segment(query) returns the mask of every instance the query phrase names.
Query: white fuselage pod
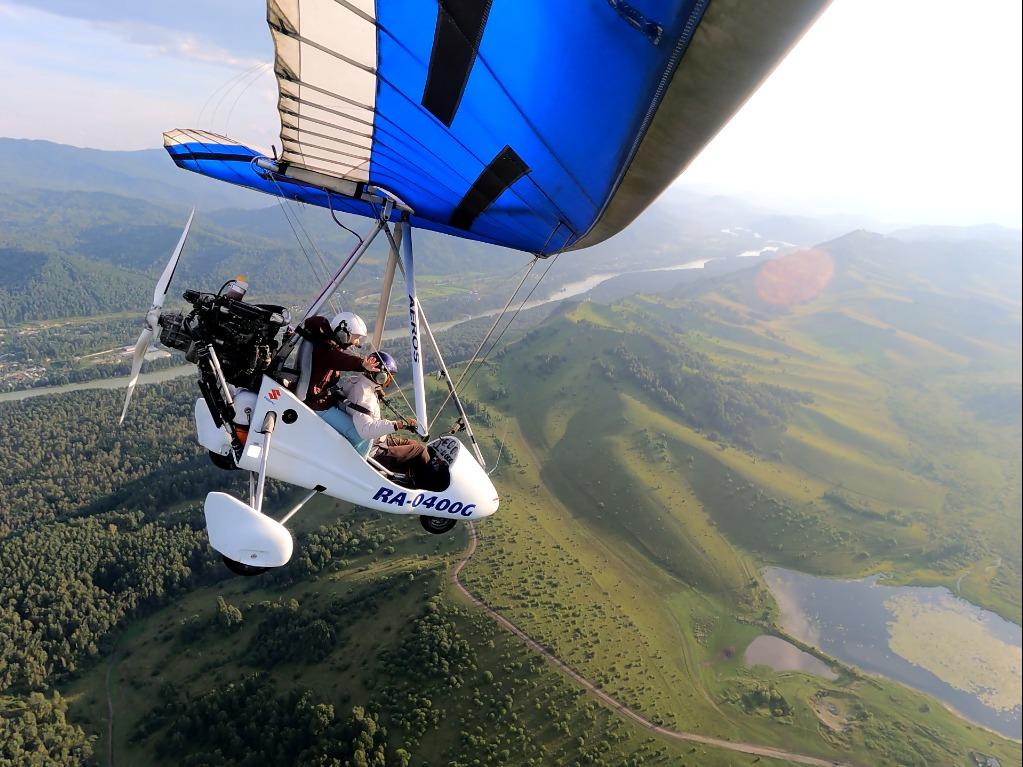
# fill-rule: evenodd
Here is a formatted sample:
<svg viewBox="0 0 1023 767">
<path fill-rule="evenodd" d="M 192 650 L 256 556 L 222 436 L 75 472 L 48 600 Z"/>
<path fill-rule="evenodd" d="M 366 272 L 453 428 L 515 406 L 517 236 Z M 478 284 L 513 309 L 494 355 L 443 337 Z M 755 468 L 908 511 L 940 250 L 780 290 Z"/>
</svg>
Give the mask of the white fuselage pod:
<svg viewBox="0 0 1023 767">
<path fill-rule="evenodd" d="M 286 388 L 272 379 L 264 377 L 249 424 L 249 432 L 238 467 L 258 472 L 265 436 L 260 432 L 266 413 L 276 412 L 276 424 L 272 435 L 266 473 L 268 477 L 311 490 L 322 487 L 326 495 L 383 512 L 464 520 L 483 518 L 496 513 L 500 499 L 488 475 L 466 448 L 452 437 L 442 438 L 449 444 L 458 443 L 450 466 L 450 485 L 442 492 L 415 490 L 395 484 L 371 467 L 349 442 Z M 201 444 L 214 452 L 221 452 L 210 429 L 212 421 L 202 399 L 196 402 L 196 422 Z M 227 439 L 222 431 L 217 439 Z"/>
</svg>

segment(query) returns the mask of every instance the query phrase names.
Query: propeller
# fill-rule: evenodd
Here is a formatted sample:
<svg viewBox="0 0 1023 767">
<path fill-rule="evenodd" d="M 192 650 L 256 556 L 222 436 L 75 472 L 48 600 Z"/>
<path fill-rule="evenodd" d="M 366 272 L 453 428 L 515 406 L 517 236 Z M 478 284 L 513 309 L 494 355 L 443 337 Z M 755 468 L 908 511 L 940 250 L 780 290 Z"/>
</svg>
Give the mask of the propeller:
<svg viewBox="0 0 1023 767">
<path fill-rule="evenodd" d="M 158 335 L 158 323 L 164 302 L 179 259 L 188 236 L 195 212 L 193 207 L 176 247 L 172 254 L 155 287 L 152 305 L 145 317 L 145 326 L 139 336 L 134 349 L 131 373 L 127 388 L 123 409 L 118 423 L 122 424 L 140 374 L 142 363 L 154 340 Z"/>
</svg>

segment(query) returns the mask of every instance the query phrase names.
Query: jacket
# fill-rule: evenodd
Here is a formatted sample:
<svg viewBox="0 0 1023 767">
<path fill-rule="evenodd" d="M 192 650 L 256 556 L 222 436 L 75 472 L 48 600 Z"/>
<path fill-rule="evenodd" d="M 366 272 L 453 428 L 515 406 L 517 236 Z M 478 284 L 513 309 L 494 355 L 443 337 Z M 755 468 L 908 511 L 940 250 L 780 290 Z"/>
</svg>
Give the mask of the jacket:
<svg viewBox="0 0 1023 767">
<path fill-rule="evenodd" d="M 396 431 L 394 423 L 381 417 L 380 402 L 381 388 L 363 374 L 344 377 L 339 388 L 346 401 L 357 407 L 344 407 L 345 411 L 351 417 L 359 436 L 363 439 L 376 440 Z"/>
<path fill-rule="evenodd" d="M 302 328 L 302 336 L 313 344 L 311 378 L 305 402 L 313 411 L 322 411 L 334 405 L 337 399 L 332 387 L 338 384 L 344 373 L 363 370 L 363 358 L 357 354 L 345 351 L 334 339 L 329 322 L 325 317 L 313 316 L 306 320 Z"/>
</svg>

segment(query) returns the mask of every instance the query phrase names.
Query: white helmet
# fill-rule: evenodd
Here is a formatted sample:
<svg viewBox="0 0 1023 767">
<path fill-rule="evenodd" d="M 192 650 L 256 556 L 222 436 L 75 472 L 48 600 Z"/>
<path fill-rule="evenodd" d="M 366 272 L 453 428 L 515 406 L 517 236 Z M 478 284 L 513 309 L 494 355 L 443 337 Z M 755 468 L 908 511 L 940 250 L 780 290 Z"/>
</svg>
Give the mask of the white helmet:
<svg viewBox="0 0 1023 767">
<path fill-rule="evenodd" d="M 330 324 L 337 340 L 342 346 L 360 346 L 362 340 L 368 333 L 368 329 L 364 320 L 357 314 L 347 311 L 342 311 L 335 315 Z"/>
</svg>

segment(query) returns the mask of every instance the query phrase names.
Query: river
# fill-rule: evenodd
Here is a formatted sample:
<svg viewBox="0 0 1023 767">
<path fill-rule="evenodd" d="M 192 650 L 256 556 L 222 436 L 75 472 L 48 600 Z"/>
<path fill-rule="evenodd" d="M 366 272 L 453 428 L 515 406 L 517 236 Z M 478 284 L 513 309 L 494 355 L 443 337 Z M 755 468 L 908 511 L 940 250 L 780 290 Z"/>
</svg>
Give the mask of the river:
<svg viewBox="0 0 1023 767">
<path fill-rule="evenodd" d="M 702 269 L 711 259 L 700 259 L 678 265 L 648 269 L 596 274 L 581 280 L 568 283 L 549 296 L 529 301 L 522 306 L 523 311 L 558 302 L 584 294 L 606 281 L 623 275 L 667 271 Z M 18 401 L 37 396 L 95 389 L 118 389 L 127 387 L 129 375 L 56 386 L 32 388 L 0 393 L 0 402 Z M 138 385 L 163 382 L 194 373 L 195 366 L 189 364 L 141 374 Z M 501 310 L 496 308 L 454 320 L 431 324 L 431 328 L 435 334 L 439 334 L 457 325 L 476 319 L 496 316 Z M 384 332 L 383 339 L 389 340 L 403 336 L 406 328 L 398 328 Z"/>
<path fill-rule="evenodd" d="M 106 389 L 117 389 L 126 388 L 129 376 L 121 376 L 55 386 L 41 387 L 0 393 L 0 402 L 18 401 L 33 397 L 54 394 L 85 390 Z M 194 365 L 187 364 L 167 368 L 160 370 L 141 374 L 139 378 L 139 385 L 158 383 L 181 377 L 190 374 L 195 374 L 196 369 Z"/>
<path fill-rule="evenodd" d="M 958 597 L 943 587 L 889 586 L 877 576 L 856 580 L 825 579 L 771 566 L 764 571 L 765 579 L 781 609 L 783 628 L 792 635 L 839 660 L 928 693 L 967 718 L 1017 741 L 1021 736 L 1021 691 L 1023 687 L 1021 664 L 1021 627 Z"/>
</svg>

